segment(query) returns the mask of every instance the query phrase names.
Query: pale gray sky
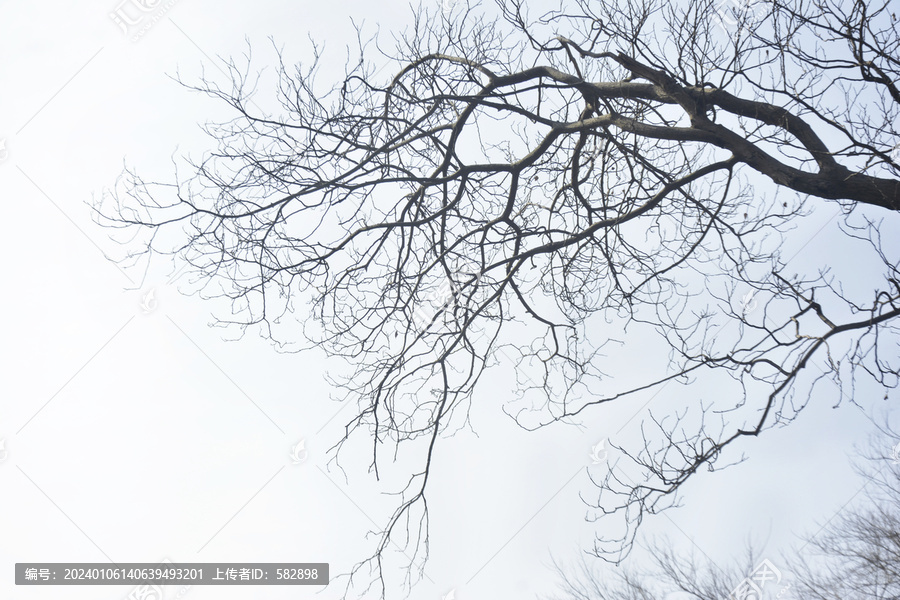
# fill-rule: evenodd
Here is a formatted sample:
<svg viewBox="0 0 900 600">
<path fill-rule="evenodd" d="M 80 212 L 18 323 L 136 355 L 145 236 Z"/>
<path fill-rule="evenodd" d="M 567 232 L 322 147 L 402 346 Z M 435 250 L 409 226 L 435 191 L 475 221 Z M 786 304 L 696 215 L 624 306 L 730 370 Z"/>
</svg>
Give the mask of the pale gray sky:
<svg viewBox="0 0 900 600">
<path fill-rule="evenodd" d="M 160 561 L 329 562 L 335 576 L 369 553 L 368 531 L 383 523 L 392 505 L 362 464 L 343 463 L 347 474 L 327 467 L 326 449 L 337 440 L 350 409 L 330 420 L 342 405 L 330 402 L 321 355 L 280 355 L 255 335 L 227 343 L 221 330 L 208 328 L 212 306 L 199 298 L 179 296 L 162 262 L 141 282 L 139 272 L 123 272 L 102 255 L 115 249 L 105 231 L 92 222 L 86 202 L 115 183 L 125 158 L 149 177 L 169 178 L 173 153 L 200 153 L 209 146 L 197 123 L 228 116 L 221 107 L 176 85 L 168 76 L 180 71 L 186 80 L 222 66 L 217 57 L 242 54 L 246 37 L 266 57 L 269 35 L 294 59 L 308 52 L 307 32 L 326 44 L 335 78 L 342 72 L 345 45 L 354 41 L 351 19 L 387 35 L 407 22 L 411 10 L 401 2 L 178 1 L 136 42 L 125 37 L 109 15 L 122 6 L 111 1 L 0 3 L 0 136 L 7 152 L 0 155 L 0 194 L 6 207 L 0 239 L 4 283 L 0 309 L 4 315 L 0 433 L 7 451 L 0 472 L 0 598 L 117 600 L 127 597 L 129 587 L 14 587 L 13 564 L 28 561 Z M 578 495 L 596 496 L 586 474 L 591 447 L 603 438 L 611 438 L 637 410 L 628 404 L 593 413 L 582 431 L 565 425 L 527 434 L 504 416 L 496 399 L 510 397 L 509 369 L 488 376 L 472 417 L 479 438 L 466 429 L 443 442 L 435 460 L 430 500 L 432 559 L 412 598 L 437 600 L 453 589 L 457 600 L 527 597 L 554 590 L 555 578 L 546 567 L 551 554 L 568 561 L 589 545 L 597 527 L 584 522 L 586 510 Z M 667 535 L 682 548 L 694 547 L 717 559 L 739 553 L 747 534 L 770 539 L 772 560 L 792 536 L 832 517 L 864 484 L 852 474 L 846 457 L 871 429 L 849 402 L 832 411 L 837 392 L 828 383 L 795 424 L 742 444 L 749 461 L 730 470 L 698 477 L 685 488 L 684 507 L 647 521 L 646 531 Z M 186 598 L 339 598 L 337 584 L 317 595 L 318 588 L 259 587 L 252 589 L 195 587 Z M 797 257 L 819 257 L 830 250 L 828 226 Z M 289 451 L 301 439 L 307 440 L 308 461 L 293 465 Z M 825 223 L 835 212 L 830 206 L 819 215 Z"/>
</svg>

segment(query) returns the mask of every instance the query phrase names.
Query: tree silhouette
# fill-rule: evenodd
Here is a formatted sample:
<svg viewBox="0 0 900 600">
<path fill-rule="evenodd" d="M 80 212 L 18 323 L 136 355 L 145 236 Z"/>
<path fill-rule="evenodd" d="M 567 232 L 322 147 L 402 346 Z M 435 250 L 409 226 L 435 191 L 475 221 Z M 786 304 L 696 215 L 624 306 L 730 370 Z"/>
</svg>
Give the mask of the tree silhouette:
<svg viewBox="0 0 900 600">
<path fill-rule="evenodd" d="M 380 581 L 381 558 L 388 545 L 399 539 L 419 566 L 427 556 L 427 481 L 440 435 L 464 424 L 486 369 L 505 360 L 517 370 L 516 394 L 503 408 L 526 429 L 585 417 L 610 402 L 632 402 L 636 412 L 665 387 L 666 414 L 646 417 L 641 446 L 620 448 L 637 475 L 610 469 L 593 504 L 600 515 L 621 514 L 628 526 L 622 535 L 598 536 L 593 552 L 618 560 L 627 552 L 642 516 L 666 508 L 702 466 L 717 467 L 738 441 L 794 419 L 822 378 L 853 391 L 862 376 L 889 390 L 897 386 L 900 289 L 896 236 L 881 234 L 897 227 L 900 193 L 898 135 L 900 61 L 898 23 L 887 2 L 783 0 L 728 5 L 707 0 L 577 0 L 535 16 L 519 1 L 453 7 L 450 11 L 421 7 L 389 56 L 360 34 L 359 60 L 323 87 L 318 47 L 309 65 L 290 66 L 276 48 L 278 114 L 255 109 L 257 81 L 247 64 L 230 63 L 227 85 L 204 79 L 190 86 L 232 107 L 234 120 L 206 126 L 217 146 L 173 183 L 147 182 L 131 169 L 96 208 L 102 223 L 130 231 L 129 258 L 172 252 L 193 269 L 205 292 L 230 299 L 232 311 L 222 322 L 256 328 L 288 348 L 314 344 L 351 361 L 355 372 L 337 383 L 354 393 L 359 406 L 335 452 L 354 434 L 371 436 L 371 467 L 377 475 L 402 447 L 418 461 L 368 563 Z M 856 266 L 837 273 L 825 258 L 796 272 L 784 250 L 830 205 L 844 213 L 830 246 Z M 305 340 L 280 338 L 280 324 L 295 310 L 306 329 Z M 647 355 L 627 370 L 615 361 L 624 350 Z M 722 393 L 707 401 L 687 385 L 713 384 Z M 373 55 L 391 68 L 379 76 Z"/>
<path fill-rule="evenodd" d="M 599 569 L 582 559 L 571 568 L 554 561 L 554 568 L 562 578 L 561 591 L 554 600 L 641 600 L 651 598 L 666 600 L 742 600 L 746 598 L 787 598 L 825 600 L 889 600 L 900 596 L 900 563 L 897 558 L 900 547 L 900 463 L 895 449 L 892 456 L 885 452 L 886 440 L 900 440 L 896 431 L 882 428 L 883 437 L 872 438 L 868 449 L 854 465 L 857 474 L 867 482 L 860 494 L 814 532 L 804 536 L 803 543 L 778 557 L 767 558 L 749 542 L 741 560 L 725 562 L 716 557 L 681 554 L 669 540 L 657 540 L 648 546 L 651 565 L 641 568 Z"/>
</svg>

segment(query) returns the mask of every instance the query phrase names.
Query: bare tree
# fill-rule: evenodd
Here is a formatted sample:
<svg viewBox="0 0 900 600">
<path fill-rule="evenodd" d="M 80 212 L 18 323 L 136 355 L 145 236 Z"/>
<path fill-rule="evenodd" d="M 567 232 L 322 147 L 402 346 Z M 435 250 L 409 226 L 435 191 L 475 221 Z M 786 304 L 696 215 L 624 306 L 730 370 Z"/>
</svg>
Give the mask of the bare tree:
<svg viewBox="0 0 900 600">
<path fill-rule="evenodd" d="M 891 600 L 900 596 L 900 442 L 889 452 L 885 439 L 899 440 L 900 436 L 889 428 L 881 430 L 892 435 L 872 439 L 869 449 L 855 465 L 856 471 L 867 484 L 859 495 L 811 534 L 805 535 L 803 544 L 770 561 L 748 542 L 742 559 L 722 565 L 707 556 L 679 553 L 669 540 L 656 541 L 647 548 L 653 565 L 640 569 L 599 568 L 583 559 L 572 568 L 554 561 L 554 568 L 562 580 L 560 593 L 554 600 L 742 600 L 746 598 L 793 598 L 799 600 Z"/>
<path fill-rule="evenodd" d="M 815 535 L 807 537 L 803 551 L 795 554 L 790 567 L 796 574 L 797 587 L 794 594 L 801 599 L 834 600 L 840 599 L 877 600 L 892 600 L 900 597 L 900 496 L 900 441 L 900 435 L 888 426 L 881 430 L 888 435 L 872 443 L 864 456 L 866 461 L 855 465 L 857 473 L 870 481 L 862 493 L 862 500 L 839 514 Z M 883 443 L 885 439 L 893 439 L 896 445 L 887 452 L 888 444 Z"/>
<path fill-rule="evenodd" d="M 97 209 L 103 223 L 135 231 L 130 257 L 171 252 L 193 268 L 207 292 L 230 299 L 233 313 L 222 321 L 259 329 L 282 345 L 279 326 L 286 314 L 300 309 L 307 339 L 356 365 L 352 377 L 338 382 L 354 393 L 359 406 L 335 452 L 354 433 L 372 436 L 371 468 L 379 475 L 403 448 L 417 461 L 368 564 L 379 576 L 384 549 L 399 539 L 418 565 L 427 557 L 427 481 L 440 436 L 464 425 L 480 379 L 496 357 L 509 356 L 518 376 L 517 396 L 504 407 L 526 429 L 584 417 L 607 402 L 633 402 L 636 412 L 663 388 L 671 410 L 646 420 L 641 447 L 623 448 L 637 475 L 614 472 L 598 483 L 597 513 L 625 515 L 623 534 L 598 536 L 593 552 L 619 560 L 627 551 L 642 517 L 671 505 L 680 487 L 706 465 L 711 469 L 743 439 L 793 419 L 823 378 L 852 391 L 861 375 L 890 391 L 897 387 L 900 278 L 896 235 L 899 205 L 900 30 L 889 3 L 848 0 L 763 0 L 726 9 L 710 0 L 574 0 L 553 11 L 532 16 L 522 1 L 499 1 L 495 5 L 459 5 L 449 12 L 421 7 L 389 55 L 360 35 L 359 56 L 338 80 L 320 86 L 318 48 L 310 64 L 289 66 L 277 51 L 277 115 L 255 109 L 257 79 L 250 75 L 251 60 L 230 63 L 231 81 L 190 86 L 230 105 L 235 119 L 207 127 L 217 146 L 173 183 L 149 183 L 130 170 Z M 795 271 L 782 251 L 828 206 L 844 211 L 832 246 L 858 266 L 847 273 L 822 262 Z M 618 345 L 648 355 L 637 368 L 621 371 L 606 353 Z M 693 383 L 713 382 L 722 391 L 714 400 L 698 400 Z M 603 330 L 607 325 L 626 328 L 614 341 Z M 393 69 L 378 76 L 374 56 Z M 654 348 L 667 349 L 665 360 L 653 361 Z"/>
<path fill-rule="evenodd" d="M 663 539 L 650 544 L 647 549 L 653 564 L 639 568 L 629 566 L 612 568 L 608 565 L 591 562 L 584 556 L 573 566 L 565 566 L 554 560 L 553 567 L 561 579 L 561 592 L 553 596 L 553 600 L 745 600 L 745 597 L 729 595 L 761 566 L 772 562 L 762 558 L 751 542 L 747 544 L 743 557 L 724 566 L 718 565 L 707 557 L 698 557 L 696 553 L 683 554 L 676 551 L 674 545 L 668 540 Z M 769 592 L 774 586 L 759 589 Z M 758 599 L 759 595 L 747 597 Z M 783 575 L 778 571 L 779 579 Z"/>
</svg>

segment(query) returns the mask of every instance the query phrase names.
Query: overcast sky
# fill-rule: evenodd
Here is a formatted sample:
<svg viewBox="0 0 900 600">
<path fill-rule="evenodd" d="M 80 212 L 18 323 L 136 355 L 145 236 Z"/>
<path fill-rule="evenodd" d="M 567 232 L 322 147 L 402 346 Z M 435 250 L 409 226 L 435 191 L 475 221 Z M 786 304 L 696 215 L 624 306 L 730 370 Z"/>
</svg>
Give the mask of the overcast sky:
<svg viewBox="0 0 900 600">
<path fill-rule="evenodd" d="M 142 271 L 124 271 L 104 257 L 118 251 L 105 231 L 92 222 L 87 202 L 115 184 L 125 160 L 151 178 L 171 177 L 171 156 L 210 147 L 197 124 L 229 116 L 221 107 L 180 87 L 170 77 L 196 78 L 201 71 L 220 77 L 221 57 L 240 55 L 250 45 L 263 51 L 271 35 L 291 59 L 309 55 L 308 32 L 326 45 L 335 77 L 342 72 L 345 45 L 355 40 L 351 19 L 387 37 L 410 19 L 404 3 L 177 0 L 149 29 L 124 33 L 109 15 L 131 4 L 50 1 L 0 3 L 0 140 L 0 181 L 4 317 L 0 435 L 5 445 L 0 474 L 0 598 L 117 600 L 127 597 L 130 587 L 14 587 L 13 564 L 32 561 L 330 562 L 332 575 L 341 574 L 372 549 L 367 532 L 382 525 L 392 505 L 361 464 L 328 465 L 327 449 L 337 441 L 353 409 L 336 402 L 322 375 L 327 367 L 322 355 L 282 355 L 257 336 L 226 342 L 223 330 L 210 328 L 212 304 L 180 293 L 166 262 L 157 263 L 142 281 Z M 563 426 L 524 433 L 500 411 L 500 401 L 511 396 L 509 369 L 488 377 L 472 415 L 475 433 L 465 429 L 440 444 L 430 493 L 431 561 L 412 597 L 437 600 L 453 589 L 457 599 L 530 598 L 555 588 L 549 557 L 570 562 L 589 546 L 598 526 L 585 522 L 586 508 L 578 496 L 595 497 L 587 472 L 591 447 L 642 415 L 626 405 L 595 413 L 579 429 Z M 795 424 L 741 444 L 748 461 L 722 473 L 703 473 L 685 488 L 684 507 L 646 521 L 647 533 L 666 534 L 677 546 L 723 560 L 739 554 L 748 535 L 767 540 L 773 562 L 794 536 L 830 519 L 866 483 L 852 474 L 847 456 L 872 430 L 860 410 L 846 401 L 836 410 L 837 390 L 827 384 Z M 192 588 L 186 598 L 339 598 L 339 585 L 323 590 L 302 587 Z M 808 258 L 828 253 L 833 226 L 812 237 L 792 241 Z M 837 209 L 829 205 L 814 216 L 814 223 L 829 223 Z M 307 459 L 295 465 L 290 452 L 303 439 Z"/>
</svg>

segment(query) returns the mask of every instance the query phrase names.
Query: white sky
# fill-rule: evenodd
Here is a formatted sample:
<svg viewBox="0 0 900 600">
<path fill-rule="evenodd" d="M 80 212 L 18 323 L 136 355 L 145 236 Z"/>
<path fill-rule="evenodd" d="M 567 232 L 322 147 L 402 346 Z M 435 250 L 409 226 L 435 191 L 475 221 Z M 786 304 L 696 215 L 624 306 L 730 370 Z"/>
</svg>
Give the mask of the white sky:
<svg viewBox="0 0 900 600">
<path fill-rule="evenodd" d="M 345 462 L 346 476 L 327 465 L 326 449 L 336 442 L 349 409 L 330 421 L 341 405 L 330 402 L 322 357 L 277 354 L 268 343 L 251 335 L 238 342 L 225 342 L 221 330 L 208 328 L 212 304 L 178 294 L 162 265 L 140 286 L 140 272 L 123 273 L 101 253 L 114 250 L 106 232 L 92 222 L 86 202 L 116 181 L 125 157 L 149 177 L 167 178 L 175 150 L 199 153 L 208 146 L 197 124 L 226 115 L 221 108 L 169 80 L 178 68 L 189 81 L 202 64 L 212 74 L 220 56 L 240 55 L 248 38 L 263 56 L 268 35 L 285 45 L 289 58 L 308 52 L 307 31 L 326 43 L 338 78 L 346 44 L 354 41 L 350 18 L 387 33 L 407 22 L 410 11 L 403 3 L 179 0 L 137 43 L 127 40 L 108 15 L 118 6 L 111 1 L 0 3 L 0 133 L 8 153 L 0 164 L 0 197 L 6 206 L 0 239 L 4 283 L 0 311 L 4 316 L 0 434 L 8 452 L 0 468 L 0 598 L 117 600 L 126 597 L 129 587 L 14 587 L 13 564 L 31 561 L 157 561 L 330 562 L 334 577 L 370 552 L 365 533 L 384 520 L 391 505 L 362 466 Z M 596 526 L 584 522 L 586 508 L 578 498 L 596 496 L 586 474 L 591 446 L 611 437 L 637 410 L 626 405 L 594 413 L 584 431 L 562 426 L 528 434 L 500 413 L 500 401 L 511 396 L 508 369 L 487 378 L 472 416 L 478 438 L 466 429 L 439 445 L 430 499 L 432 559 L 412 598 L 438 599 L 453 588 L 458 600 L 533 596 L 554 590 L 555 576 L 546 568 L 550 555 L 569 561 L 590 544 Z M 871 430 L 857 408 L 846 402 L 833 411 L 837 391 L 825 386 L 794 425 L 742 444 L 749 461 L 722 473 L 702 474 L 685 489 L 684 507 L 647 521 L 647 531 L 667 535 L 682 549 L 694 547 L 718 560 L 739 554 L 747 534 L 768 539 L 771 558 L 798 533 L 828 519 L 864 485 L 849 469 L 847 455 Z M 187 598 L 338 598 L 339 585 L 324 590 L 303 587 L 193 588 Z M 801 260 L 831 251 L 828 227 L 802 249 Z M 292 465 L 290 449 L 305 438 L 309 461 Z M 159 307 L 145 315 L 140 301 L 152 287 Z M 837 209 L 828 205 L 813 218 L 825 223 Z"/>
</svg>

